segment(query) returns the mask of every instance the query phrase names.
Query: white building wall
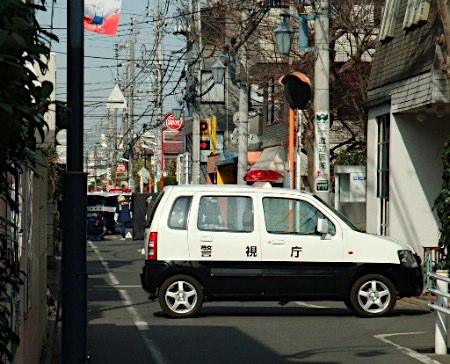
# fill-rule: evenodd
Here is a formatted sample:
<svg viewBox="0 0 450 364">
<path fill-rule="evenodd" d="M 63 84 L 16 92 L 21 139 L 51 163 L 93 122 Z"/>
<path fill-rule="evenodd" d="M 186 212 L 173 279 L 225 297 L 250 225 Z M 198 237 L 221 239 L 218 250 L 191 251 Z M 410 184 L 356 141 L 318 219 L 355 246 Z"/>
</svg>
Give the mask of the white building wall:
<svg viewBox="0 0 450 364">
<path fill-rule="evenodd" d="M 414 114 L 404 115 L 397 114 L 391 122 L 390 182 L 390 237 L 409 242 L 422 254 L 422 246 L 437 246 L 439 233 L 438 219 L 433 209 L 434 201 L 440 191 L 442 172 L 442 149 L 450 130 L 450 124 L 436 117 L 433 119 L 429 118 L 423 122 L 419 122 Z"/>
<path fill-rule="evenodd" d="M 380 208 L 377 197 L 377 145 L 378 141 L 377 134 L 378 133 L 377 120 L 378 116 L 390 113 L 390 104 L 383 104 L 369 109 L 367 131 L 367 159 L 366 178 L 367 176 L 366 185 L 367 190 L 366 197 L 366 230 L 368 233 L 379 234 L 380 232 L 379 225 L 380 227 Z"/>
<path fill-rule="evenodd" d="M 442 154 L 443 146 L 450 133 L 450 124 L 446 118 L 429 117 L 423 122 L 418 121 L 415 114 L 391 114 L 390 145 L 390 190 L 389 213 L 389 236 L 399 240 L 411 243 L 419 254 L 423 255 L 423 246 L 437 246 L 438 242 L 439 226 L 437 217 L 433 209 L 434 201 L 440 191 L 442 176 Z M 389 105 L 380 108 L 372 109 L 369 114 L 368 134 L 367 201 L 367 232 L 379 234 L 380 218 L 380 211 L 379 202 L 376 196 L 377 178 L 377 128 L 376 117 L 388 111 Z"/>
</svg>

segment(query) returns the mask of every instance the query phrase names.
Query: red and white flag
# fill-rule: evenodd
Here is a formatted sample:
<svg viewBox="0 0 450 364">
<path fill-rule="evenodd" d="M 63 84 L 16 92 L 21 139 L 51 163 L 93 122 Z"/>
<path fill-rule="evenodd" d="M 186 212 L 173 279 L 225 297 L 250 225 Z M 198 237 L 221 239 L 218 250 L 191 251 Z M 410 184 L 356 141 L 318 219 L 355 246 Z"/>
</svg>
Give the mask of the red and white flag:
<svg viewBox="0 0 450 364">
<path fill-rule="evenodd" d="M 117 32 L 120 15 L 122 0 L 85 0 L 84 9 L 84 29 L 101 34 L 112 36 L 116 36 Z"/>
</svg>

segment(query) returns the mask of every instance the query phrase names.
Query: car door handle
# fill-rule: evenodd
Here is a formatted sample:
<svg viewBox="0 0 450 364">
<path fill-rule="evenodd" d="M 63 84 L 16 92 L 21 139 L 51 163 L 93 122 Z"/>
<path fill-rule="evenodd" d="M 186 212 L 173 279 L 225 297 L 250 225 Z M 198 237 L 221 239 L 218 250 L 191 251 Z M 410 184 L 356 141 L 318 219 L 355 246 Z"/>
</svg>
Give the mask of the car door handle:
<svg viewBox="0 0 450 364">
<path fill-rule="evenodd" d="M 277 245 L 285 245 L 285 241 L 281 240 L 272 240 L 268 242 L 270 243 L 268 244 Z"/>
<path fill-rule="evenodd" d="M 200 236 L 200 241 L 203 242 L 211 242 L 213 241 L 212 237 L 206 236 L 202 236 L 201 238 Z"/>
</svg>

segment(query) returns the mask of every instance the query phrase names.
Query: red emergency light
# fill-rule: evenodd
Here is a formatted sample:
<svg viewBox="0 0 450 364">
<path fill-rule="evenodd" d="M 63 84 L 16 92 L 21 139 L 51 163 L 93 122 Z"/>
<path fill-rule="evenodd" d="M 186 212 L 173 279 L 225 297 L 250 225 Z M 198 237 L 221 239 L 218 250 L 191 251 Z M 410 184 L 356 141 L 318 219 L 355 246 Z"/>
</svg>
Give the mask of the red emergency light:
<svg viewBox="0 0 450 364">
<path fill-rule="evenodd" d="M 283 179 L 283 175 L 276 171 L 270 170 L 251 170 L 244 175 L 244 180 L 248 182 L 269 182 L 282 183 Z"/>
</svg>

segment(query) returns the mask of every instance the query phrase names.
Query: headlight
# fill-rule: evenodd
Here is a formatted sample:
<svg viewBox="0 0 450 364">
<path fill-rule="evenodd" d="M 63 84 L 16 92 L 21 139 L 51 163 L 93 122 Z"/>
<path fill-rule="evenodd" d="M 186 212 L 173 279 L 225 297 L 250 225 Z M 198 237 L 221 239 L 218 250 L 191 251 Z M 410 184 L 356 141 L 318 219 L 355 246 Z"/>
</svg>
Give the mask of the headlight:
<svg viewBox="0 0 450 364">
<path fill-rule="evenodd" d="M 401 250 L 399 251 L 398 252 L 399 260 L 401 265 L 407 268 L 417 268 L 419 265 L 412 251 L 406 250 Z"/>
</svg>

